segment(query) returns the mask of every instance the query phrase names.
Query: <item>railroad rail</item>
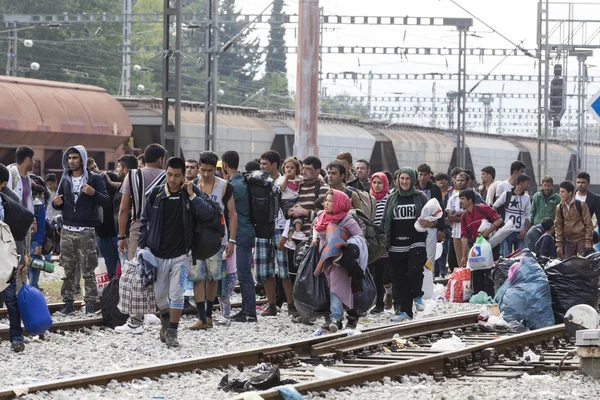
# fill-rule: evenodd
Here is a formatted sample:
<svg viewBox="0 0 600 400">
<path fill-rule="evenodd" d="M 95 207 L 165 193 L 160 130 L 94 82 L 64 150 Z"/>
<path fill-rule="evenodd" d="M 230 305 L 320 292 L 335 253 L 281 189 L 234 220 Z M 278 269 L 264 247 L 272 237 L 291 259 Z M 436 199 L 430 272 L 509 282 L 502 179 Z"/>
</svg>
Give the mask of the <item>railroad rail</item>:
<svg viewBox="0 0 600 400">
<path fill-rule="evenodd" d="M 128 369 L 47 381 L 30 385 L 25 385 L 0 389 L 0 399 L 11 399 L 18 393 L 28 393 L 86 387 L 90 385 L 107 385 L 111 380 L 122 381 L 129 381 L 146 377 L 151 378 L 172 372 L 184 372 L 216 368 L 225 368 L 229 365 L 242 366 L 255 365 L 264 362 L 270 362 L 281 365 L 290 365 L 298 364 L 298 360 L 319 358 L 318 352 L 329 348 L 321 346 L 329 342 L 339 345 L 349 346 L 354 343 L 368 348 L 371 341 L 382 341 L 393 342 L 393 336 L 398 335 L 403 337 L 417 335 L 428 332 L 441 332 L 460 329 L 475 325 L 477 321 L 478 312 L 456 313 L 449 318 L 448 316 L 382 326 L 366 328 L 359 334 L 347 337 L 345 332 L 325 335 L 288 343 L 213 356 L 206 356 Z"/>
<path fill-rule="evenodd" d="M 67 321 L 54 322 L 52 326 L 49 329 L 50 332 L 67 331 L 77 331 L 96 326 L 104 326 L 104 318 L 96 316 L 95 317 L 91 317 Z M 60 310 L 64 305 L 64 303 L 51 303 L 47 305 L 51 314 Z M 0 328 L 0 340 L 9 340 L 9 328 Z M 183 313 L 188 315 L 197 313 L 197 308 L 187 307 L 183 309 Z M 7 318 L 7 309 L 5 308 L 0 309 L 0 318 Z M 84 303 L 80 301 L 74 303 L 74 308 L 80 311 Z M 267 300 L 257 300 L 257 305 L 262 305 L 267 304 Z M 241 303 L 237 302 L 232 304 L 232 308 L 237 308 L 241 307 Z M 221 305 L 215 304 L 213 309 L 219 309 Z M 95 308 L 100 309 L 100 305 L 98 302 Z M 25 331 L 23 331 L 25 335 L 29 334 Z"/>
</svg>

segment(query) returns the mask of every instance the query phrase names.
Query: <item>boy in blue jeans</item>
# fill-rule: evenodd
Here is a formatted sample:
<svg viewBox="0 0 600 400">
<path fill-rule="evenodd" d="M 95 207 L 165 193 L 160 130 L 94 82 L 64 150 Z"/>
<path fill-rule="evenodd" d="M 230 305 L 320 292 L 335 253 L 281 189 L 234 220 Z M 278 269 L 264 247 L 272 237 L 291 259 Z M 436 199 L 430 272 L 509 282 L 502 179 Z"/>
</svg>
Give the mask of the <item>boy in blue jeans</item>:
<svg viewBox="0 0 600 400">
<path fill-rule="evenodd" d="M 42 249 L 46 232 L 45 226 L 46 216 L 46 212 L 44 198 L 45 189 L 39 185 L 32 185 L 32 189 L 34 212 L 37 224 L 37 232 L 31 236 L 30 259 L 38 258 L 43 260 Z M 39 289 L 38 284 L 40 273 L 40 269 L 28 267 L 28 280 L 30 285 Z"/>
</svg>

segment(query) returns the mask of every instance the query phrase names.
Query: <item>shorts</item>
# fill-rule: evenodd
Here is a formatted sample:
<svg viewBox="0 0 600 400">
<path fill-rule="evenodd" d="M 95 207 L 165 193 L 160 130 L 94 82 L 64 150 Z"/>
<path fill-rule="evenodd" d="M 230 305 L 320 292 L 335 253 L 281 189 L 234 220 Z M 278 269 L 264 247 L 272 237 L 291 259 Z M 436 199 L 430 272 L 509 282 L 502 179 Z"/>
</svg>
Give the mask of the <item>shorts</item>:
<svg viewBox="0 0 600 400">
<path fill-rule="evenodd" d="M 271 240 L 260 238 L 256 238 L 255 242 L 254 261 L 254 269 L 257 282 L 261 283 L 277 276 L 281 279 L 289 279 L 289 272 L 287 254 L 287 249 L 280 251 L 277 248 L 278 242 L 282 235 L 283 230 L 279 229 L 275 229 L 275 233 Z"/>
<path fill-rule="evenodd" d="M 191 264 L 190 271 L 188 278 L 190 282 L 205 281 L 220 281 L 222 278 L 222 267 L 223 263 L 222 256 L 226 246 L 222 246 L 217 253 L 211 257 L 205 260 L 200 260 L 195 264 Z"/>
</svg>

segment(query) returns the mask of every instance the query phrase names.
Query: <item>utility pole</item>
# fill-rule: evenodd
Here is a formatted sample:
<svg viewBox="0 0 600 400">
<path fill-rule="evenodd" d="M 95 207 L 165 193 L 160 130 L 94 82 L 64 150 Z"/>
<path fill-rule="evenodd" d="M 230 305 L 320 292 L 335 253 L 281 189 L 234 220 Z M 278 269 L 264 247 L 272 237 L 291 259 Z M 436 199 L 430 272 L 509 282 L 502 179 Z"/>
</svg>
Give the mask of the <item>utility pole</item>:
<svg viewBox="0 0 600 400">
<path fill-rule="evenodd" d="M 207 11 L 208 25 L 206 33 L 206 65 L 207 93 L 205 107 L 205 150 L 216 151 L 217 129 L 217 101 L 218 69 L 218 56 L 220 52 L 219 39 L 218 12 L 219 0 L 207 0 Z"/>
<path fill-rule="evenodd" d="M 497 133 L 502 133 L 502 123 L 503 103 L 502 105 L 504 94 L 504 87 L 505 85 L 503 83 L 501 94 L 499 98 L 499 107 L 498 120 L 498 124 Z"/>
<path fill-rule="evenodd" d="M 436 116 L 437 118 L 436 111 L 436 83 L 434 82 L 432 86 L 432 103 L 431 101 L 432 106 L 431 119 L 430 126 L 434 128 L 436 127 Z"/>
<path fill-rule="evenodd" d="M 297 74 L 295 125 L 295 133 L 294 152 L 301 160 L 310 155 L 318 156 L 318 73 L 320 18 L 319 0 L 299 0 Z"/>
<path fill-rule="evenodd" d="M 593 56 L 593 50 L 575 50 L 573 51 L 569 51 L 569 55 L 577 57 L 578 63 L 578 80 L 577 91 L 578 109 L 577 113 L 578 117 L 577 128 L 578 126 L 577 147 L 577 172 L 582 171 L 586 169 L 585 154 L 585 142 L 587 138 L 585 115 L 586 107 L 586 93 L 587 73 L 586 58 Z"/>
<path fill-rule="evenodd" d="M 319 40 L 319 57 L 318 88 L 318 113 L 321 114 L 322 105 L 321 98 L 323 95 L 322 90 L 323 90 L 322 86 L 323 76 L 322 78 L 323 55 L 322 51 L 323 43 L 324 25 L 323 23 L 324 9 L 322 6 L 320 9 L 320 17 Z"/>
<path fill-rule="evenodd" d="M 493 98 L 492 97 L 488 95 L 480 98 L 480 102 L 484 104 L 484 123 L 483 121 L 484 128 L 484 132 L 486 133 L 490 133 L 491 119 L 491 103 L 493 102 Z"/>
<path fill-rule="evenodd" d="M 120 85 L 120 90 L 119 92 L 120 96 L 128 97 L 130 96 L 131 74 L 131 40 L 132 18 L 132 0 L 124 0 L 123 17 L 123 45 L 122 75 Z"/>
<path fill-rule="evenodd" d="M 368 77 L 368 88 L 367 107 L 366 106 L 367 110 L 368 116 L 367 114 L 367 119 L 371 119 L 371 110 L 372 90 L 372 72 L 370 69 Z"/>
<path fill-rule="evenodd" d="M 16 27 L 17 25 L 16 21 L 11 23 L 7 23 L 6 25 L 11 27 L 8 33 L 8 48 L 7 57 L 6 76 L 17 76 L 17 50 L 18 40 Z"/>
<path fill-rule="evenodd" d="M 458 89 L 457 104 L 457 128 L 456 132 L 457 140 L 457 148 L 458 152 L 457 163 L 461 168 L 466 168 L 466 136 L 465 129 L 466 107 L 466 69 L 467 33 L 470 25 L 458 25 L 457 28 L 459 35 Z"/>
<path fill-rule="evenodd" d="M 457 92 L 451 91 L 446 94 L 449 101 L 447 108 L 448 124 L 448 128 L 450 131 L 454 130 L 454 109 L 455 111 L 454 103 L 456 99 L 458 96 Z"/>
<path fill-rule="evenodd" d="M 181 152 L 181 65 L 183 56 L 181 51 L 182 39 L 182 0 L 164 0 L 163 21 L 163 51 L 161 52 L 163 57 L 163 87 L 162 110 L 161 141 L 162 145 L 175 157 L 179 157 Z M 168 113 L 170 101 L 174 99 L 175 107 L 174 131 L 171 130 Z M 175 49 L 172 48 L 170 28 L 175 24 Z M 175 72 L 174 82 L 171 82 L 170 73 L 170 69 L 174 66 Z"/>
</svg>

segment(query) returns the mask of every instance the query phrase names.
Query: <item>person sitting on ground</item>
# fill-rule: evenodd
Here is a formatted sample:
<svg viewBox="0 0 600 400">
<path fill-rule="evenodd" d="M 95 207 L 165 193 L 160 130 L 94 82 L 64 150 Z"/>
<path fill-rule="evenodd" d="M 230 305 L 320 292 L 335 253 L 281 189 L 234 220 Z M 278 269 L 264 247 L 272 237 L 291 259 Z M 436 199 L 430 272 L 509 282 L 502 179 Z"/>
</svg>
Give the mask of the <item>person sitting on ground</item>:
<svg viewBox="0 0 600 400">
<path fill-rule="evenodd" d="M 542 220 L 541 225 L 544 230 L 544 234 L 540 238 L 535 245 L 535 251 L 536 255 L 548 258 L 556 258 L 557 254 L 555 241 L 554 234 L 554 222 L 551 218 L 547 217 Z"/>
<path fill-rule="evenodd" d="M 329 319 L 324 327 L 333 333 L 342 328 L 343 309 L 347 308 L 347 328 L 354 329 L 357 325 L 359 316 L 353 307 L 353 287 L 358 284 L 362 289 L 362 281 L 356 283 L 356 271 L 350 272 L 350 268 L 357 267 L 355 257 L 346 253 L 353 253 L 348 240 L 356 235 L 364 238 L 363 233 L 359 225 L 349 213 L 351 206 L 350 200 L 346 194 L 340 191 L 332 189 L 327 192 L 323 204 L 325 209 L 319 213 L 313 225 L 313 246 L 319 245 L 319 251 L 321 259 L 315 273 L 325 272 L 331 296 Z M 347 243 L 342 253 L 338 247 L 329 242 L 333 235 Z M 329 252 L 336 253 L 339 258 L 328 258 Z"/>
</svg>

